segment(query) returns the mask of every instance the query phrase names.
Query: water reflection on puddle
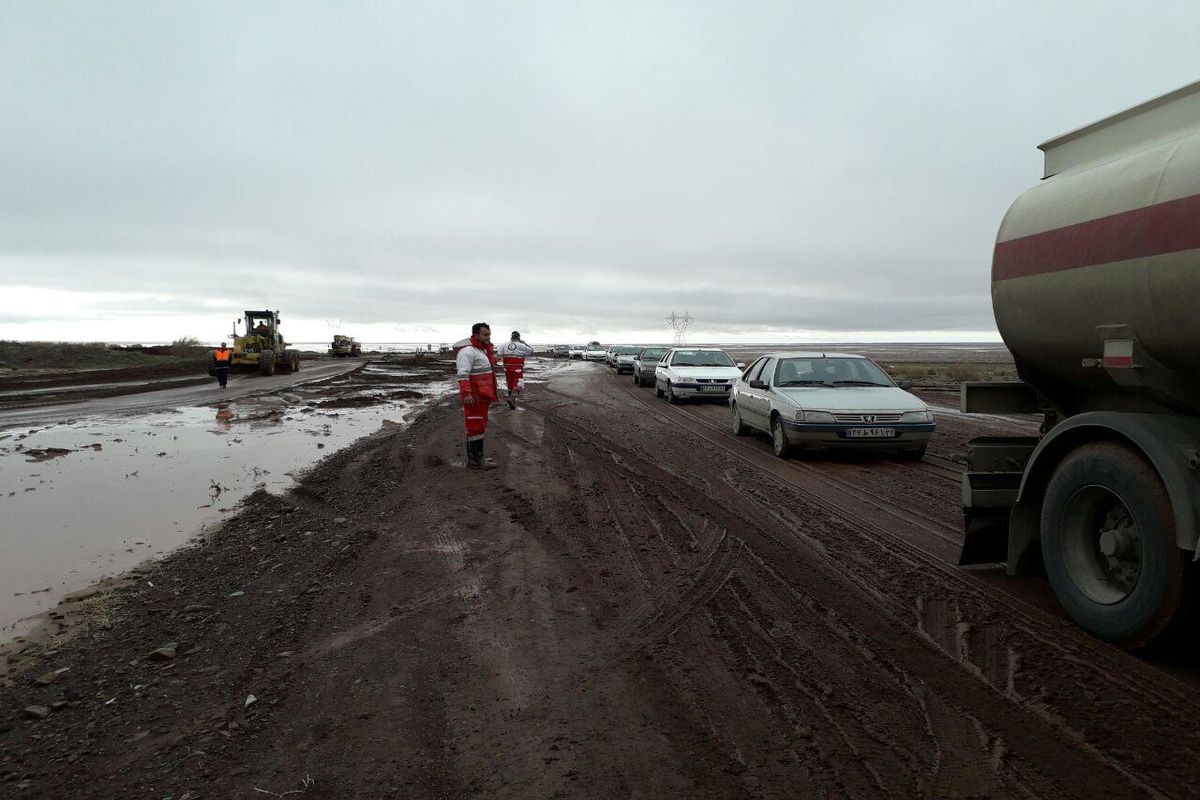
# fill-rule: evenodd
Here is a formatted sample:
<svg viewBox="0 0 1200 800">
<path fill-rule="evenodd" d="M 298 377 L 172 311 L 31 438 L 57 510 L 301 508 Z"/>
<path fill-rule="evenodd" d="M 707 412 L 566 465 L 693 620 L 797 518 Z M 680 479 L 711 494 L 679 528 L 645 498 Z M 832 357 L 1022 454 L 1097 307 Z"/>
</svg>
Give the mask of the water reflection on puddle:
<svg viewBox="0 0 1200 800">
<path fill-rule="evenodd" d="M 62 594 L 86 586 L 179 546 L 204 525 L 216 521 L 259 485 L 273 492 L 289 487 L 300 470 L 358 438 L 377 430 L 385 419 L 402 423 L 428 398 L 445 390 L 443 386 L 413 385 L 411 394 L 418 396 L 366 407 L 317 408 L 312 400 L 284 393 L 236 401 L 219 407 L 188 408 L 132 419 L 91 419 L 42 428 L 0 431 L 0 574 L 0 639 L 14 633 L 20 620 L 54 605 Z"/>
</svg>

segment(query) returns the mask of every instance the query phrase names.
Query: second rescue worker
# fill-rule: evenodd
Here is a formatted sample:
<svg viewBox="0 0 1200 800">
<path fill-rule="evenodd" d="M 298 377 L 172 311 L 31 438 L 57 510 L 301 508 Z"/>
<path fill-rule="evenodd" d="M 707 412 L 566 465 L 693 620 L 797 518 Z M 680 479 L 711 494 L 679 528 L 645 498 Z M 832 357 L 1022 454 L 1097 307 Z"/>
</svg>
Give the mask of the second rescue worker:
<svg viewBox="0 0 1200 800">
<path fill-rule="evenodd" d="M 507 402 L 510 408 L 516 410 L 516 400 L 523 387 L 523 376 L 525 359 L 534 354 L 534 349 L 521 340 L 521 334 L 517 331 L 513 331 L 509 342 L 501 345 L 500 351 L 505 371 L 507 391 Z"/>
<path fill-rule="evenodd" d="M 497 466 L 493 460 L 484 456 L 484 441 L 490 405 L 498 400 L 497 384 L 494 368 L 496 361 L 491 342 L 490 328 L 485 322 L 473 324 L 471 337 L 455 343 L 457 374 L 460 396 L 463 403 L 467 441 L 467 467 L 474 469 L 493 469 Z"/>
</svg>

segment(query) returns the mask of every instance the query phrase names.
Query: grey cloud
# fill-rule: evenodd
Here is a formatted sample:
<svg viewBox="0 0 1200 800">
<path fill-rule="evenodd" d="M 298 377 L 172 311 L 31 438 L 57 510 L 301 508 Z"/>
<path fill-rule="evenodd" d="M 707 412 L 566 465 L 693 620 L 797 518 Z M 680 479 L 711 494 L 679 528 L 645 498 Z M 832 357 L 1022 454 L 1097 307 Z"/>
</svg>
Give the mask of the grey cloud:
<svg viewBox="0 0 1200 800">
<path fill-rule="evenodd" d="M 170 308 L 208 313 L 215 297 L 242 307 L 268 303 L 294 316 L 427 325 L 505 313 L 538 328 L 621 329 L 684 307 L 720 330 L 991 330 L 987 272 L 994 232 L 1009 202 L 1039 176 L 1036 142 L 1194 79 L 1193 33 L 1200 25 L 1200 6 L 1164 1 L 1149 11 L 1118 3 L 1078 0 L 1059 4 L 533 3 L 120 3 L 10 4 L 2 14 L 0 49 L 0 284 L 157 293 L 176 298 L 166 304 L 140 300 L 123 306 L 131 317 Z"/>
</svg>

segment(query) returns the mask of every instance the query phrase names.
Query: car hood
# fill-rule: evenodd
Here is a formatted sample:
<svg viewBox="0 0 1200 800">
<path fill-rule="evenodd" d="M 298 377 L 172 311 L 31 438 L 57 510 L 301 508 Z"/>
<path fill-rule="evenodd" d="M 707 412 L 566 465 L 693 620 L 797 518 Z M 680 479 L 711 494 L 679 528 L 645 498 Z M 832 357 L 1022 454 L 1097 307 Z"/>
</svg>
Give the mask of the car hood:
<svg viewBox="0 0 1200 800">
<path fill-rule="evenodd" d="M 774 393 L 782 395 L 801 408 L 812 410 L 839 411 L 905 411 L 924 410 L 927 404 L 910 393 L 897 387 L 837 387 L 809 386 L 775 389 Z"/>
<path fill-rule="evenodd" d="M 675 374 L 683 378 L 708 379 L 735 379 L 741 375 L 741 370 L 735 367 L 707 367 L 673 366 L 669 369 Z"/>
</svg>

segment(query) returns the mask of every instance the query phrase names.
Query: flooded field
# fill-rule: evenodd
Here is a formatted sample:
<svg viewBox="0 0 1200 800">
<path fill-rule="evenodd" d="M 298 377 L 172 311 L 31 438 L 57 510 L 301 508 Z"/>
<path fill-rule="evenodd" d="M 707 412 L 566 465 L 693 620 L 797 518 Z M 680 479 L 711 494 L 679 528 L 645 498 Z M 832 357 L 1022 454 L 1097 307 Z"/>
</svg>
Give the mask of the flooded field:
<svg viewBox="0 0 1200 800">
<path fill-rule="evenodd" d="M 61 596 L 172 550 L 223 516 L 245 496 L 259 487 L 276 493 L 292 485 L 298 475 L 322 457 L 387 424 L 403 424 L 425 403 L 453 389 L 450 363 L 429 361 L 423 363 L 375 362 L 354 373 L 331 380 L 203 406 L 176 408 L 146 415 L 84 417 L 54 425 L 0 431 L 0 549 L 8 555 L 0 561 L 0 639 L 19 631 L 22 621 L 53 606 Z"/>
</svg>

